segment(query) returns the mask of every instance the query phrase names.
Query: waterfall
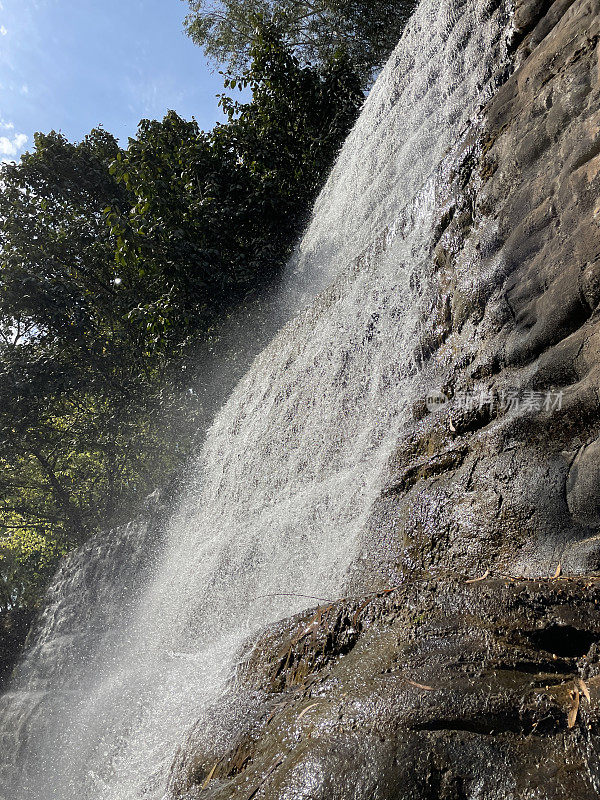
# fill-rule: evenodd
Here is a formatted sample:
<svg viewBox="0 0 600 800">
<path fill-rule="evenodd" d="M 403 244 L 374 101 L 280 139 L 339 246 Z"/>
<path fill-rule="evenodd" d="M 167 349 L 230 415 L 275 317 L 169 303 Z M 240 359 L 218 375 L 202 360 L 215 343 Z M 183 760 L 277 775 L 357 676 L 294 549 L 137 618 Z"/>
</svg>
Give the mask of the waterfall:
<svg viewBox="0 0 600 800">
<path fill-rule="evenodd" d="M 96 540 L 69 558 L 58 574 L 29 651 L 1 705 L 0 800 L 160 800 L 166 797 L 168 773 L 178 746 L 208 707 L 216 703 L 233 673 L 242 643 L 265 625 L 344 592 L 349 570 L 359 556 L 361 536 L 381 487 L 386 466 L 401 430 L 412 421 L 411 408 L 424 392 L 423 343 L 435 333 L 439 289 L 431 269 L 430 239 L 448 156 L 495 87 L 493 77 L 507 57 L 508 8 L 496 0 L 423 0 L 375 85 L 315 207 L 313 218 L 291 266 L 281 302 L 297 304 L 295 315 L 254 362 L 216 418 L 194 467 L 184 501 L 167 525 L 164 544 L 158 544 L 152 571 L 142 567 L 157 531 L 141 523 Z"/>
</svg>

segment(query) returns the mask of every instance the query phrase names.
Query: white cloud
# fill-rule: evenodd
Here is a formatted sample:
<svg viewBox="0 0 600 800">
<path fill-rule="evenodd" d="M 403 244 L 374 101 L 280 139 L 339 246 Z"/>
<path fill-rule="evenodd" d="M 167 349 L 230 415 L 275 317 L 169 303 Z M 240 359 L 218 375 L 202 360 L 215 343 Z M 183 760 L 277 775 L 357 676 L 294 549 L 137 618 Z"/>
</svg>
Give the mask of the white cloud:
<svg viewBox="0 0 600 800">
<path fill-rule="evenodd" d="M 0 27 L 0 35 L 5 36 L 6 36 L 8 32 L 5 26 L 3 25 L 1 26 Z"/>
<path fill-rule="evenodd" d="M 20 133 L 15 135 L 12 139 L 5 136 L 0 136 L 0 156 L 16 156 L 24 148 L 29 138 L 24 134 Z M 4 161 L 7 159 L 1 159 Z"/>
<path fill-rule="evenodd" d="M 29 93 L 29 88 L 27 84 L 23 84 L 20 90 L 21 94 L 26 95 Z"/>
<path fill-rule="evenodd" d="M 11 140 L 6 137 L 0 137 L 0 154 L 5 155 L 16 155 L 17 149 L 15 145 Z"/>
<path fill-rule="evenodd" d="M 14 130 L 14 123 L 10 122 L 7 122 L 1 119 L 0 120 L 0 130 Z"/>
</svg>

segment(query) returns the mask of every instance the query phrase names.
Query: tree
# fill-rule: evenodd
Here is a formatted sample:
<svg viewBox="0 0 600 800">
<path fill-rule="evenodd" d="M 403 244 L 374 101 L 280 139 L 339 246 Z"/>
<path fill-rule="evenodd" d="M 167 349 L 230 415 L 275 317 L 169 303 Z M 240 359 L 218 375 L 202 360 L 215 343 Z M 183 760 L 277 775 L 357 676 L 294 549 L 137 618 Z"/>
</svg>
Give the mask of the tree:
<svg viewBox="0 0 600 800">
<path fill-rule="evenodd" d="M 96 532 L 133 517 L 147 493 L 170 482 L 193 447 L 195 430 L 207 421 L 199 392 L 188 391 L 203 379 L 193 376 L 196 353 L 212 348 L 223 319 L 270 281 L 289 255 L 314 199 L 363 101 L 358 77 L 342 56 L 319 70 L 302 66 L 272 26 L 265 26 L 251 47 L 252 65 L 238 78 L 227 77 L 226 88 L 247 87 L 253 99 L 245 103 L 222 96 L 227 122 L 206 133 L 171 111 L 162 122 L 144 120 L 126 150 L 100 128 L 75 145 L 56 133 L 35 136 L 35 148 L 17 163 L 0 166 L 0 547 L 0 612 L 34 608 L 60 556 Z"/>
<path fill-rule="evenodd" d="M 120 151 L 113 137 L 98 129 L 76 146 L 57 133 L 35 136 L 35 151 L 24 156 L 18 164 L 4 164 L 0 177 L 0 503 L 0 545 L 3 555 L 0 582 L 5 584 L 3 603 L 32 603 L 58 559 L 69 548 L 77 545 L 100 527 L 128 517 L 136 500 L 170 474 L 178 452 L 161 446 L 162 429 L 155 413 L 164 397 L 165 358 L 152 344 L 152 337 L 130 317 L 145 286 L 138 275 L 115 263 L 116 243 L 107 224 L 104 209 L 109 206 L 125 214 L 132 203 L 125 188 L 114 180 L 107 169 Z"/>
<path fill-rule="evenodd" d="M 267 22 L 275 25 L 283 39 L 303 62 L 316 66 L 324 66 L 339 52 L 344 51 L 365 87 L 371 81 L 374 72 L 382 63 L 397 43 L 408 18 L 415 5 L 415 0 L 251 0 L 187 0 L 190 10 L 185 23 L 187 32 L 196 43 L 203 47 L 208 57 L 222 64 L 227 64 L 234 73 L 247 66 L 251 60 L 252 46 L 263 24 Z"/>
<path fill-rule="evenodd" d="M 246 88 L 251 93 L 252 101 L 244 103 L 223 95 L 220 100 L 228 119 L 208 133 L 199 130 L 196 121 L 187 122 L 171 111 L 162 122 L 144 120 L 126 152 L 119 153 L 111 167 L 112 174 L 135 200 L 127 216 L 116 209 L 108 216 L 119 245 L 119 258 L 129 271 L 138 271 L 156 289 L 152 305 L 139 308 L 139 314 L 157 327 L 157 335 L 167 340 L 180 339 L 186 329 L 205 328 L 235 303 L 250 296 L 272 278 L 288 256 L 340 146 L 354 122 L 364 99 L 358 78 L 345 57 L 337 57 L 322 69 L 303 67 L 272 25 L 262 27 L 250 49 L 251 66 L 239 76 L 226 78 L 226 89 Z"/>
</svg>

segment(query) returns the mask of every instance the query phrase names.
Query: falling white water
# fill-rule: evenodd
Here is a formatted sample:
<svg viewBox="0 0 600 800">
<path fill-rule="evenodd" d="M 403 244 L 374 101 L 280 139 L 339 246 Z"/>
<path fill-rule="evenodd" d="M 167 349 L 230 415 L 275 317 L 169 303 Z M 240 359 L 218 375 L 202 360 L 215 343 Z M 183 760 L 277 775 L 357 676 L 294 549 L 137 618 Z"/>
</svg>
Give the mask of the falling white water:
<svg viewBox="0 0 600 800">
<path fill-rule="evenodd" d="M 493 0 L 423 0 L 370 96 L 317 203 L 312 223 L 300 247 L 284 299 L 302 297 L 306 305 L 256 360 L 216 419 L 200 456 L 184 503 L 168 527 L 166 544 L 150 580 L 135 603 L 139 566 L 124 567 L 122 553 L 100 546 L 96 561 L 89 549 L 71 558 L 58 578 L 36 638 L 12 690 L 2 699 L 2 800 L 160 800 L 165 797 L 168 774 L 175 752 L 208 704 L 215 702 L 232 672 L 242 641 L 265 625 L 316 603 L 305 595 L 328 599 L 339 595 L 357 553 L 360 537 L 382 484 L 382 476 L 400 429 L 410 418 L 409 410 L 422 389 L 419 344 L 435 324 L 432 313 L 437 300 L 428 251 L 442 161 L 493 89 L 492 78 L 506 58 L 505 41 L 509 15 L 503 4 Z M 148 544 L 144 527 L 137 551 L 137 559 L 144 557 Z M 129 540 L 137 531 L 131 526 L 123 536 Z"/>
</svg>

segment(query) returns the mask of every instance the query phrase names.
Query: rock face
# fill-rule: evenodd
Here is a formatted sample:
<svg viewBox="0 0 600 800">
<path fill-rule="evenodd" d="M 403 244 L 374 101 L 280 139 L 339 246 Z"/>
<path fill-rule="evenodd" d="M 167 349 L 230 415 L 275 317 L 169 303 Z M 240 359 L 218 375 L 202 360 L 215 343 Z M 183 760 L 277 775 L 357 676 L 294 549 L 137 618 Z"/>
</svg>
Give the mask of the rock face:
<svg viewBox="0 0 600 800">
<path fill-rule="evenodd" d="M 326 606 L 267 632 L 248 656 L 232 706 L 213 723 L 211 752 L 199 752 L 190 747 L 175 769 L 175 796 L 190 798 L 310 798 L 314 800 L 429 800 L 462 800 L 466 798 L 597 798 L 600 791 L 600 764 L 598 760 L 600 693 L 599 579 L 527 580 L 492 579 L 475 583 L 417 581 L 408 588 Z"/>
<path fill-rule="evenodd" d="M 132 612 L 132 601 L 152 566 L 153 554 L 158 547 L 162 533 L 161 522 L 168 510 L 156 496 L 148 502 L 147 516 L 118 529 L 98 534 L 63 561 L 46 596 L 45 606 L 36 618 L 0 618 L 0 686 L 4 691 L 0 696 L 0 800 L 17 797 L 11 781 L 20 769 L 31 764 L 34 775 L 42 775 L 40 742 L 47 736 L 54 741 L 66 726 L 60 710 L 76 704 L 82 691 L 80 674 L 85 669 L 85 677 L 100 671 L 104 655 Z M 46 781 L 46 797 L 57 797 Z M 20 652 L 29 629 L 24 657 Z M 119 648 L 124 646 L 119 636 Z"/>
<path fill-rule="evenodd" d="M 461 141 L 441 204 L 443 211 L 431 241 L 431 264 L 439 286 L 436 337 L 421 343 L 431 384 L 442 404 L 416 404 L 414 425 L 403 434 L 367 531 L 370 559 L 361 561 L 352 580 L 353 599 L 338 601 L 268 630 L 249 652 L 229 699 L 191 738 L 173 767 L 171 795 L 178 798 L 293 800 L 424 800 L 599 797 L 600 623 L 600 580 L 592 577 L 600 568 L 600 0 L 526 0 L 515 8 L 514 70 Z"/>
<path fill-rule="evenodd" d="M 446 208 L 432 242 L 432 258 L 439 282 L 440 341 L 432 343 L 429 368 L 433 389 L 441 390 L 450 400 L 435 413 L 415 408 L 417 421 L 400 444 L 369 535 L 386 537 L 378 551 L 388 553 L 387 569 L 375 571 L 392 575 L 419 568 L 444 568 L 479 574 L 489 567 L 531 576 L 552 574 L 559 561 L 572 573 L 600 569 L 598 541 L 600 472 L 599 448 L 600 318 L 597 308 L 600 296 L 600 3 L 589 0 L 524 3 L 516 13 L 517 69 L 485 109 L 481 127 L 474 127 L 463 143 L 448 189 Z"/>
</svg>

